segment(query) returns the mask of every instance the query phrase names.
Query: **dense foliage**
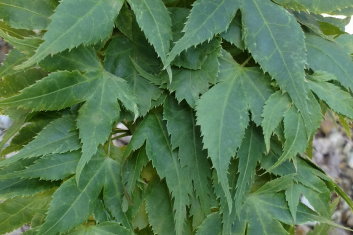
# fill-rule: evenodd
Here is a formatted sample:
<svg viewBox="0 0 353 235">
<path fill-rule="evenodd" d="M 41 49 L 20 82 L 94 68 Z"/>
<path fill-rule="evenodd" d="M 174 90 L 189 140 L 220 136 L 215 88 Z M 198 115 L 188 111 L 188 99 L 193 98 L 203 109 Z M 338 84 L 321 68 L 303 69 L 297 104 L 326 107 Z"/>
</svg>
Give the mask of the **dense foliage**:
<svg viewBox="0 0 353 235">
<path fill-rule="evenodd" d="M 353 36 L 343 33 L 348 19 L 323 18 L 320 13 L 353 15 L 352 0 L 326 0 L 316 1 L 294 0 L 20 0 L 0 0 L 0 36 L 13 47 L 0 69 L 0 110 L 14 121 L 1 142 L 0 183 L 0 233 L 9 232 L 27 223 L 32 227 L 26 234 L 158 234 L 162 235 L 213 234 L 293 234 L 295 225 L 311 221 L 319 222 L 318 231 L 328 231 L 327 226 L 339 226 L 331 222 L 331 200 L 334 193 L 338 194 L 353 208 L 353 202 L 325 173 L 311 162 L 311 141 L 326 112 L 334 113 L 340 122 L 349 129 L 349 120 L 353 119 Z M 127 146 L 117 146 L 116 141 L 127 136 L 133 137 Z M 310 202 L 310 208 L 299 200 L 304 196 Z"/>
</svg>

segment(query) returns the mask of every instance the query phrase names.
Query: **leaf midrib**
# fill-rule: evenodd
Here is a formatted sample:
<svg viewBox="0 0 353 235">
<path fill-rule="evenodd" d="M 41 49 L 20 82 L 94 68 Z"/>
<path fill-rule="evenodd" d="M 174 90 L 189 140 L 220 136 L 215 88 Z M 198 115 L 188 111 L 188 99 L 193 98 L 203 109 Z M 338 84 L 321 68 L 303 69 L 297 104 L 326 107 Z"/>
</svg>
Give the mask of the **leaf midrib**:
<svg viewBox="0 0 353 235">
<path fill-rule="evenodd" d="M 30 12 L 31 13 L 47 19 L 49 19 L 48 16 L 46 16 L 42 14 L 26 8 L 19 6 L 11 4 L 5 3 L 0 3 L 0 5 L 2 5 L 10 7 L 17 8 L 21 10 Z M 29 0 L 27 1 L 31 1 L 33 0 Z"/>
<path fill-rule="evenodd" d="M 265 17 L 262 13 L 259 6 L 256 1 L 252 0 L 251 0 L 254 4 L 263 21 L 263 23 L 266 27 L 276 48 L 278 53 L 280 54 L 280 57 L 289 76 L 291 78 L 290 81 L 291 82 L 296 94 L 297 94 L 297 97 L 301 97 L 302 96 L 301 92 L 298 91 L 297 88 L 296 84 L 294 82 L 295 79 L 289 69 L 288 66 L 287 62 L 284 59 L 284 57 L 281 50 L 280 50 L 276 40 L 269 26 Z M 244 0 L 246 1 L 248 0 Z"/>
<path fill-rule="evenodd" d="M 72 204 L 71 202 L 71 205 L 59 219 L 50 227 L 43 232 L 49 231 L 54 227 L 60 222 L 61 222 L 64 217 L 65 217 L 67 213 L 72 210 L 74 204 L 85 194 L 86 194 L 86 190 L 88 186 L 90 186 L 91 183 L 101 171 L 104 166 L 105 168 L 105 163 L 102 163 L 102 164 L 99 169 L 95 171 L 95 173 L 89 180 L 85 186 L 81 191 L 75 181 L 74 182 L 76 185 L 78 191 L 80 191 L 79 195 L 76 198 Z"/>
</svg>

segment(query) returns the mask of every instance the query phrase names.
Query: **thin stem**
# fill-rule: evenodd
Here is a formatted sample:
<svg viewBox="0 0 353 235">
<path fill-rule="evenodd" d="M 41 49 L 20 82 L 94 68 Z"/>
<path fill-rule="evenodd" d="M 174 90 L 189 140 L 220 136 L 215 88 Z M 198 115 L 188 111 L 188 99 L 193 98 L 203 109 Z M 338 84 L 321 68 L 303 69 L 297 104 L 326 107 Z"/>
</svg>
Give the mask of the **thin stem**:
<svg viewBox="0 0 353 235">
<path fill-rule="evenodd" d="M 249 56 L 241 65 L 241 67 L 245 67 L 251 59 L 253 57 Z"/>
<path fill-rule="evenodd" d="M 113 137 L 112 140 L 116 140 L 122 138 L 123 137 L 130 136 L 130 133 L 126 133 L 122 134 L 118 136 Z"/>
</svg>

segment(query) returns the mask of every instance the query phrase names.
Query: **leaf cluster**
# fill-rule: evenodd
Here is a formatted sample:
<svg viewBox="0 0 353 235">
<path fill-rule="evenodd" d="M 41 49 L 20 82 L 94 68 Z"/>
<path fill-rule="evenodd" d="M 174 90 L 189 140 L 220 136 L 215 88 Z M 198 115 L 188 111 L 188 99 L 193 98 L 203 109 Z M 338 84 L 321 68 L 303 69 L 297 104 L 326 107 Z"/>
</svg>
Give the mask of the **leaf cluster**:
<svg viewBox="0 0 353 235">
<path fill-rule="evenodd" d="M 329 226 L 339 226 L 331 221 L 331 195 L 336 192 L 353 208 L 353 202 L 324 172 L 311 161 L 310 143 L 325 114 L 330 111 L 346 127 L 353 118 L 353 45 L 353 37 L 343 32 L 348 19 L 323 18 L 321 13 L 353 15 L 352 0 L 320 1 L 292 0 L 121 0 L 0 0 L 0 36 L 14 47 L 0 68 L 0 112 L 10 116 L 13 122 L 0 143 L 2 159 L 0 165 L 0 211 L 0 233 L 7 233 L 25 224 L 31 224 L 31 229 L 24 234 L 157 234 L 161 235 L 208 234 L 291 234 L 296 225 L 312 221 Z M 126 147 L 117 144 L 123 137 L 132 136 Z M 304 196 L 310 202 L 311 208 L 301 202 Z"/>
</svg>

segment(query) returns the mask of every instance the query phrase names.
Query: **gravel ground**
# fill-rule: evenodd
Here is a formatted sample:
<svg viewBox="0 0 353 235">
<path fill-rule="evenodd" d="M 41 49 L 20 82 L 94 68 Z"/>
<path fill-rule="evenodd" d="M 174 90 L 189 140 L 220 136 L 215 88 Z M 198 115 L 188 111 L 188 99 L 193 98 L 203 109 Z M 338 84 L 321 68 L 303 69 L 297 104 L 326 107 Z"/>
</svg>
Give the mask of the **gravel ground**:
<svg viewBox="0 0 353 235">
<path fill-rule="evenodd" d="M 327 118 L 322 124 L 319 132 L 313 142 L 314 152 L 314 156 L 313 160 L 329 175 L 336 181 L 351 198 L 353 198 L 353 141 L 352 137 L 348 137 L 344 130 L 331 118 Z M 346 203 L 341 200 L 332 218 L 338 223 L 353 229 L 353 213 Z M 352 232 L 335 229 L 331 233 L 332 235 L 347 234 L 353 234 Z"/>
</svg>

